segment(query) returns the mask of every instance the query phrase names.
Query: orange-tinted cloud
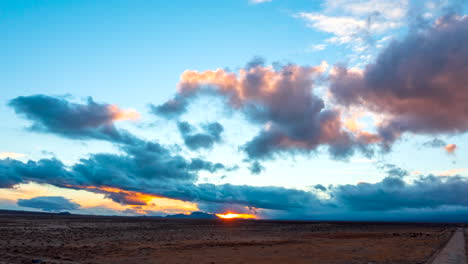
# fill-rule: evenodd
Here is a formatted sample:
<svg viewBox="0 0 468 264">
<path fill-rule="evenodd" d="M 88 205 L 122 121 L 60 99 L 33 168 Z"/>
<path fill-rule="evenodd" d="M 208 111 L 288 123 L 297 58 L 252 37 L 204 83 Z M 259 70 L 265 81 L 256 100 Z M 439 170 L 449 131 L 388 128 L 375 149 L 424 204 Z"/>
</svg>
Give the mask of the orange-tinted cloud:
<svg viewBox="0 0 468 264">
<path fill-rule="evenodd" d="M 108 108 L 112 116 L 112 120 L 116 121 L 133 120 L 131 121 L 137 120 L 140 118 L 140 114 L 136 111 L 132 109 L 126 109 L 128 110 L 122 109 L 121 109 L 116 105 L 109 105 Z"/>
<path fill-rule="evenodd" d="M 454 154 L 455 150 L 457 149 L 457 145 L 455 144 L 447 144 L 444 148 L 446 152 L 450 154 Z"/>
<path fill-rule="evenodd" d="M 67 187 L 81 188 L 104 194 L 108 198 L 125 206 L 129 209 L 134 209 L 137 214 L 146 214 L 145 211 L 151 211 L 158 210 L 163 212 L 164 210 L 174 212 L 173 211 L 187 213 L 199 210 L 196 203 L 188 202 L 154 195 L 140 192 L 126 190 L 114 187 L 102 186 L 69 186 Z"/>
<path fill-rule="evenodd" d="M 365 114 L 361 113 L 356 113 L 351 116 L 352 117 L 346 118 L 345 118 L 343 123 L 344 125 L 348 130 L 354 134 L 358 141 L 367 144 L 377 143 L 381 141 L 380 135 L 372 133 L 363 130 L 363 126 L 364 125 L 359 122 L 359 118 L 363 116 Z"/>
<path fill-rule="evenodd" d="M 2 190 L 2 198 L 6 197 L 10 200 L 15 201 L 19 199 L 30 199 L 39 196 L 61 196 L 69 198 L 80 205 L 82 209 L 86 209 L 91 212 L 93 208 L 106 208 L 117 213 L 134 214 L 152 214 L 157 213 L 159 214 L 188 213 L 200 210 L 196 203 L 189 202 L 152 195 L 139 192 L 129 191 L 113 187 L 81 186 L 74 186 L 68 185 L 64 187 L 73 189 L 65 189 L 45 184 L 29 183 L 27 184 L 18 184 L 15 188 Z M 109 197 L 113 194 L 122 195 L 120 202 L 115 197 Z"/>
</svg>

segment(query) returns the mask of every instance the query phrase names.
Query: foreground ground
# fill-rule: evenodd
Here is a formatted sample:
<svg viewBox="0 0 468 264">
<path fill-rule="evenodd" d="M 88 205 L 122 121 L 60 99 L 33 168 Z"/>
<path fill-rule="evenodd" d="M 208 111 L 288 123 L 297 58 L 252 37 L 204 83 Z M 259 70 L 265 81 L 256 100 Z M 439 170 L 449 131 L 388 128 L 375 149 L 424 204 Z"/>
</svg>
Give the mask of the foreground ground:
<svg viewBox="0 0 468 264">
<path fill-rule="evenodd" d="M 35 260 L 39 263 L 317 263 L 324 264 L 347 263 L 424 263 L 439 249 L 446 243 L 454 229 L 453 225 L 433 224 L 332 223 L 306 222 L 198 220 L 190 220 L 119 217 L 103 217 L 36 214 L 20 214 L 0 212 L 0 263 L 30 263 Z"/>
</svg>

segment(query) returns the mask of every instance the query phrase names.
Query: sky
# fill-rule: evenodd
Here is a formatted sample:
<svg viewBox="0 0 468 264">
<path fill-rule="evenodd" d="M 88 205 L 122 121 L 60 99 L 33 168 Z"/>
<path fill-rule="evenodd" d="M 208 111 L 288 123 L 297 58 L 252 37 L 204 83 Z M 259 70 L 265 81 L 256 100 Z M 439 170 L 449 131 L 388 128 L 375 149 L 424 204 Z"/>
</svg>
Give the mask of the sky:
<svg viewBox="0 0 468 264">
<path fill-rule="evenodd" d="M 108 1 L 8 0 L 0 2 L 0 148 L 0 209 L 6 209 L 105 215 L 158 216 L 199 211 L 212 214 L 238 213 L 261 219 L 421 221 L 466 221 L 468 217 L 468 115 L 468 14 L 465 0 L 426 1 L 406 0 L 326 0 L 132 1 L 126 0 Z"/>
</svg>

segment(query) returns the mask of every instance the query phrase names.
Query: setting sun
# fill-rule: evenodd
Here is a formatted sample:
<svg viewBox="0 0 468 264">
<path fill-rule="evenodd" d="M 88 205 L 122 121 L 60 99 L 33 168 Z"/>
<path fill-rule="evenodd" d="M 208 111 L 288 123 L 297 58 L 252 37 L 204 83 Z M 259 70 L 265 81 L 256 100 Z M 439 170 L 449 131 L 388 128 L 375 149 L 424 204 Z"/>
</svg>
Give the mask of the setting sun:
<svg viewBox="0 0 468 264">
<path fill-rule="evenodd" d="M 255 215 L 249 214 L 241 214 L 233 213 L 227 212 L 229 213 L 221 214 L 216 214 L 216 216 L 217 216 L 224 219 L 232 219 L 236 218 L 247 219 L 255 219 L 256 217 Z"/>
</svg>

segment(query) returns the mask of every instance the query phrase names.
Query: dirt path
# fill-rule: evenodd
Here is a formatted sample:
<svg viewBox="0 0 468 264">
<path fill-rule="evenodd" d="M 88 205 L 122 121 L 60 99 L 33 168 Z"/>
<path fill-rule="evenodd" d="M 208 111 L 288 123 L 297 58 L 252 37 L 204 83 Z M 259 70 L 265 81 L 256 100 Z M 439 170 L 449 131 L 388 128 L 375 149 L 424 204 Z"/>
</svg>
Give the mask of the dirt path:
<svg viewBox="0 0 468 264">
<path fill-rule="evenodd" d="M 454 233 L 452 237 L 445 247 L 438 254 L 429 264 L 467 264 L 465 249 L 465 243 L 464 232 L 463 228 L 458 228 Z"/>
</svg>

